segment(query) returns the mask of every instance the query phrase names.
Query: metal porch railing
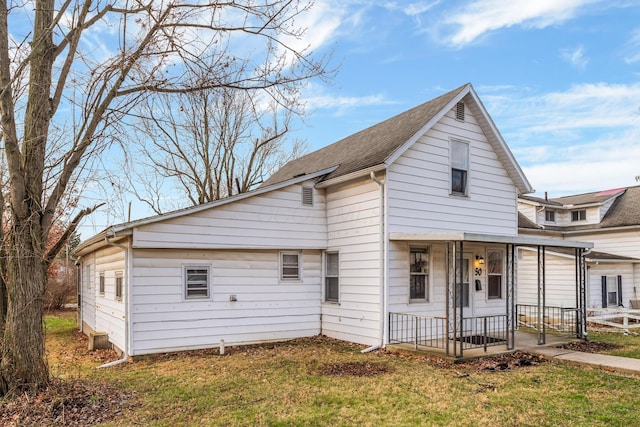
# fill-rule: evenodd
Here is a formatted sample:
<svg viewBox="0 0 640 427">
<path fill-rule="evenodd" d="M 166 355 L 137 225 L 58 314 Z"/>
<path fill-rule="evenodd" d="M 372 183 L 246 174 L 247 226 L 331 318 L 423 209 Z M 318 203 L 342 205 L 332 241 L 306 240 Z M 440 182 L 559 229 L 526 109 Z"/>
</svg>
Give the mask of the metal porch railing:
<svg viewBox="0 0 640 427">
<path fill-rule="evenodd" d="M 538 306 L 534 305 L 516 304 L 516 316 L 519 327 L 526 327 L 540 332 L 542 328 L 564 334 L 574 334 L 579 333 L 579 322 L 580 310 L 577 308 L 568 308 L 553 306 L 549 306 L 545 307 L 543 316 L 539 316 Z"/>
</svg>

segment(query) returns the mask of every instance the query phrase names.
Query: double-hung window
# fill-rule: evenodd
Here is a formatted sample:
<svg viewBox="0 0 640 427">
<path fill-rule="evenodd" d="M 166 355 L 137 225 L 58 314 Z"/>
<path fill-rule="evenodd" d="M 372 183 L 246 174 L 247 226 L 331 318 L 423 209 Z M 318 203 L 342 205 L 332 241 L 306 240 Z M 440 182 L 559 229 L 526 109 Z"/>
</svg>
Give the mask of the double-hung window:
<svg viewBox="0 0 640 427">
<path fill-rule="evenodd" d="M 548 222 L 555 222 L 555 211 L 553 210 L 545 210 L 545 221 Z"/>
<path fill-rule="evenodd" d="M 203 299 L 209 297 L 210 289 L 210 266 L 185 266 L 184 269 L 185 291 L 185 299 Z"/>
<path fill-rule="evenodd" d="M 466 195 L 468 187 L 469 153 L 469 145 L 468 143 L 456 140 L 451 140 L 450 145 L 451 180 L 451 194 Z"/>
<path fill-rule="evenodd" d="M 622 290 L 622 276 L 610 275 L 612 276 L 601 276 L 602 282 L 602 308 L 621 306 L 623 305 Z"/>
<path fill-rule="evenodd" d="M 571 212 L 571 221 L 573 222 L 578 221 L 582 221 L 586 220 L 586 210 L 582 209 L 584 210 L 575 210 Z"/>
<path fill-rule="evenodd" d="M 121 301 L 123 296 L 123 273 L 121 272 L 116 272 L 115 275 L 115 299 L 119 301 Z"/>
<path fill-rule="evenodd" d="M 330 302 L 339 302 L 339 256 L 338 252 L 327 252 L 325 255 L 325 301 Z"/>
<path fill-rule="evenodd" d="M 410 286 L 409 288 L 410 300 L 419 301 L 417 300 L 424 301 L 428 300 L 428 286 L 429 264 L 429 252 L 427 248 L 410 248 Z"/>
<path fill-rule="evenodd" d="M 280 257 L 280 281 L 299 281 L 301 278 L 300 252 L 281 252 Z"/>
<path fill-rule="evenodd" d="M 104 272 L 101 272 L 99 276 L 99 294 L 103 296 L 104 296 L 105 292 L 105 276 Z"/>
<path fill-rule="evenodd" d="M 503 294 L 502 288 L 503 280 L 503 252 L 499 250 L 489 250 L 488 253 L 487 272 L 488 278 L 488 299 L 501 299 Z"/>
<path fill-rule="evenodd" d="M 469 271 L 470 259 L 465 257 L 461 260 L 463 264 L 460 264 L 460 260 L 456 258 L 456 269 L 455 273 L 456 289 L 456 307 L 469 307 L 470 301 L 470 280 Z"/>
</svg>

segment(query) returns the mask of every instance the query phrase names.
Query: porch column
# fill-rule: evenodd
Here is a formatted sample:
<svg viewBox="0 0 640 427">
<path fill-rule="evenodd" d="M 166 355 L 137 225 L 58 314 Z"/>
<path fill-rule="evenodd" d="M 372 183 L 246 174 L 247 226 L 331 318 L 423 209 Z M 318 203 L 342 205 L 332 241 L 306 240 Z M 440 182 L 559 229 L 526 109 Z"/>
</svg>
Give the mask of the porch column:
<svg viewBox="0 0 640 427">
<path fill-rule="evenodd" d="M 546 298 L 545 294 L 546 290 L 545 257 L 545 246 L 538 246 L 538 296 L 537 319 L 537 324 L 538 344 L 542 345 L 546 343 L 546 327 L 544 321 L 544 314 L 546 310 Z"/>
<path fill-rule="evenodd" d="M 460 301 L 459 308 L 459 326 L 458 335 L 460 346 L 459 356 L 463 358 L 463 353 L 464 343 L 463 339 L 464 335 L 464 319 L 463 315 L 464 311 L 463 309 L 464 305 L 463 301 L 464 295 L 462 284 L 464 280 L 464 276 L 463 265 L 464 261 L 463 246 L 463 241 L 459 241 L 459 256 L 457 260 L 455 271 L 459 272 L 454 288 L 454 315 L 458 305 L 458 301 Z"/>
<path fill-rule="evenodd" d="M 515 248 L 513 244 L 505 244 L 505 251 L 507 262 L 507 280 L 505 285 L 506 289 L 506 327 L 507 349 L 512 350 L 515 346 L 515 327 L 516 323 L 515 314 L 515 287 L 516 283 L 515 260 Z"/>
<path fill-rule="evenodd" d="M 576 317 L 577 315 L 576 324 L 576 337 L 583 339 L 587 338 L 586 323 L 586 263 L 584 257 L 584 248 L 576 248 L 575 252 L 576 274 L 576 306 L 577 310 Z"/>
</svg>

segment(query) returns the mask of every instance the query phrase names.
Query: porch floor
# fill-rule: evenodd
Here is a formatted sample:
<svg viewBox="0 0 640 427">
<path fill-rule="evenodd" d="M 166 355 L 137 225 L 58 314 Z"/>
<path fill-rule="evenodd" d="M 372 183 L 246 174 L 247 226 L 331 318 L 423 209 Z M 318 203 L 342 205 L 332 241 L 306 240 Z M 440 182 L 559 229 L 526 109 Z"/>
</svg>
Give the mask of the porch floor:
<svg viewBox="0 0 640 427">
<path fill-rule="evenodd" d="M 539 347 L 537 333 L 518 330 L 515 333 L 515 346 L 513 350 L 508 350 L 506 344 L 500 345 L 489 346 L 486 351 L 482 348 L 463 349 L 463 357 L 455 360 L 461 360 L 477 358 L 507 353 L 534 347 Z M 421 346 L 416 350 L 414 345 L 410 344 L 389 344 L 386 349 L 392 350 L 413 352 L 430 354 L 435 356 L 453 358 L 453 356 L 446 356 L 446 349 L 433 347 Z M 573 336 L 552 334 L 547 331 L 546 338 L 546 343 L 540 346 L 553 347 L 573 341 L 578 340 Z M 451 340 L 450 345 L 450 353 L 453 354 L 453 346 L 458 342 Z"/>
</svg>

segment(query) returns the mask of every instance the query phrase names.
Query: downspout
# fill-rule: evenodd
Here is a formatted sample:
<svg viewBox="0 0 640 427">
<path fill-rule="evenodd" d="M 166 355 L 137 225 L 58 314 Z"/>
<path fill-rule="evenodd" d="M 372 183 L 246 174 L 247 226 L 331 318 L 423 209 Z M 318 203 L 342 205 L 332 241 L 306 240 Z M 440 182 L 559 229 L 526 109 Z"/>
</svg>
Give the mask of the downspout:
<svg viewBox="0 0 640 427">
<path fill-rule="evenodd" d="M 363 350 L 362 353 L 367 353 L 385 346 L 385 339 L 387 331 L 388 325 L 387 326 L 388 316 L 386 302 L 386 298 L 388 282 L 387 282 L 385 273 L 386 257 L 385 221 L 385 204 L 384 200 L 385 196 L 384 187 L 384 182 L 377 178 L 373 170 L 370 174 L 370 178 L 379 186 L 380 192 L 380 273 L 380 323 L 381 327 L 380 332 L 380 343 Z"/>
<path fill-rule="evenodd" d="M 108 240 L 108 236 L 105 236 L 105 244 L 109 246 L 116 247 L 124 250 L 125 255 L 126 275 L 126 282 L 125 286 L 127 291 L 125 295 L 125 334 L 124 353 L 122 358 L 96 367 L 99 369 L 112 367 L 127 362 L 129 358 L 129 346 L 130 348 L 129 339 L 130 308 L 131 300 L 131 267 L 130 250 L 128 246 L 112 242 Z M 112 237 L 116 237 L 114 232 Z"/>
</svg>

